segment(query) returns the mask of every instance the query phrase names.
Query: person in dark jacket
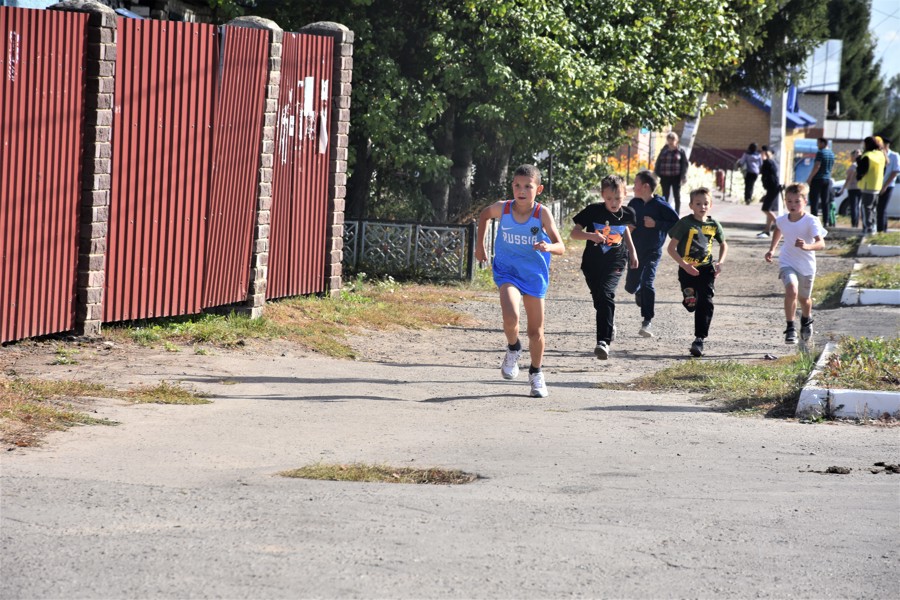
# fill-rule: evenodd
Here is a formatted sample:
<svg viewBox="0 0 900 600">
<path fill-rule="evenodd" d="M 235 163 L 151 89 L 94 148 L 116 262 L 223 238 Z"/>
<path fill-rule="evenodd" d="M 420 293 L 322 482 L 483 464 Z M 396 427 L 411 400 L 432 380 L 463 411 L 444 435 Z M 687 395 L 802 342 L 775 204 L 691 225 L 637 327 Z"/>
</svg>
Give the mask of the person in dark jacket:
<svg viewBox="0 0 900 600">
<path fill-rule="evenodd" d="M 771 234 L 775 227 L 775 222 L 779 206 L 779 198 L 781 191 L 778 166 L 774 159 L 774 155 L 767 146 L 763 146 L 761 154 L 763 160 L 760 170 L 761 181 L 765 192 L 762 202 L 762 210 L 766 217 L 766 222 L 763 231 L 756 236 L 759 238 L 768 238 Z"/>
<path fill-rule="evenodd" d="M 689 164 L 684 150 L 678 146 L 679 137 L 673 130 L 666 135 L 666 144 L 660 152 L 655 164 L 654 171 L 659 178 L 662 189 L 662 196 L 664 200 L 668 201 L 671 191 L 675 212 L 680 214 L 680 187 L 685 183 Z"/>
<path fill-rule="evenodd" d="M 631 227 L 632 237 L 637 254 L 638 262 L 637 268 L 632 268 L 627 271 L 625 285 L 626 292 L 635 294 L 635 300 L 641 310 L 642 324 L 638 334 L 644 337 L 653 337 L 652 322 L 655 315 L 655 291 L 654 282 L 663 247 L 668 231 L 680 218 L 663 197 L 653 194 L 658 184 L 655 174 L 648 170 L 642 170 L 635 176 L 634 191 L 635 196 L 627 206 L 635 211 L 636 223 Z"/>
</svg>

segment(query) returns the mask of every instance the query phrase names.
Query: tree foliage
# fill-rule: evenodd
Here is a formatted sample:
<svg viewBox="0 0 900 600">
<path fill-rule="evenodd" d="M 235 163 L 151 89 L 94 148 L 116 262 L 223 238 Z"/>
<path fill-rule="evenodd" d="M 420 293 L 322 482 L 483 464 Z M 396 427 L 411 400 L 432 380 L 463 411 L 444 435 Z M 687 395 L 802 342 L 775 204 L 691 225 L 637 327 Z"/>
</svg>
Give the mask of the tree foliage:
<svg viewBox="0 0 900 600">
<path fill-rule="evenodd" d="M 871 0 L 831 0 L 828 5 L 829 29 L 831 38 L 843 40 L 839 91 L 829 97 L 829 113 L 837 113 L 839 108 L 840 118 L 852 120 L 875 120 L 884 114 L 885 104 L 884 83 L 881 76 L 880 63 L 875 60 L 876 43 L 869 31 L 871 12 Z"/>
<path fill-rule="evenodd" d="M 467 218 L 482 205 L 507 194 L 508 168 L 520 162 L 535 162 L 534 155 L 545 150 L 554 157 L 554 195 L 573 206 L 581 203 L 606 169 L 595 157 L 609 152 L 629 127 L 660 128 L 692 112 L 699 94 L 728 85 L 738 88 L 764 80 L 773 60 L 794 60 L 789 51 L 811 43 L 804 25 L 788 17 L 777 32 L 798 33 L 782 55 L 775 52 L 777 44 L 756 42 L 778 13 L 778 0 L 443 0 L 421 1 L 333 0 L 326 3 L 260 1 L 254 12 L 271 18 L 289 32 L 314 21 L 336 21 L 355 31 L 351 142 L 351 175 L 348 185 L 348 212 L 357 216 L 456 220 Z M 814 0 L 787 0 L 787 6 L 806 6 Z M 732 75 L 743 65 L 741 77 L 736 81 Z M 756 63 L 746 63 L 752 51 Z"/>
</svg>

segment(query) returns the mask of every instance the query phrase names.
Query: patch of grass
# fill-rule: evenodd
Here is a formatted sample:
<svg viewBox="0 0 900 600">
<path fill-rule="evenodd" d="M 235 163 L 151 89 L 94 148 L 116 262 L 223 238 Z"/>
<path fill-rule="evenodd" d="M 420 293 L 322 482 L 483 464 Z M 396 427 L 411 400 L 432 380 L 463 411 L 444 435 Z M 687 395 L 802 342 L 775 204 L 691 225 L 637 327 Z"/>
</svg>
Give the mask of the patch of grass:
<svg viewBox="0 0 900 600">
<path fill-rule="evenodd" d="M 769 416 L 788 416 L 794 413 L 800 392 L 814 366 L 814 357 L 802 352 L 772 361 L 760 361 L 749 363 L 741 363 L 733 361 L 685 361 L 635 380 L 627 389 L 654 391 L 673 390 L 703 394 L 702 400 L 722 402 L 727 410 L 738 412 L 764 412 Z"/>
<path fill-rule="evenodd" d="M 890 391 L 900 391 L 900 338 L 887 339 L 883 338 L 848 338 L 839 339 L 836 351 L 830 356 L 818 378 L 818 383 L 830 388 Z"/>
<path fill-rule="evenodd" d="M 815 277 L 812 293 L 812 297 L 817 301 L 816 308 L 825 309 L 831 309 L 840 307 L 840 302 L 843 291 L 850 277 L 850 272 L 834 272 L 819 274 Z"/>
<path fill-rule="evenodd" d="M 436 468 L 426 469 L 396 468 L 385 465 L 372 465 L 363 463 L 341 464 L 317 464 L 277 473 L 283 477 L 319 480 L 369 482 L 420 484 L 439 484 L 448 485 L 469 483 L 479 479 L 478 475 L 464 472 L 459 470 L 448 470 Z"/>
<path fill-rule="evenodd" d="M 900 263 L 896 264 L 889 264 L 867 265 L 855 273 L 854 277 L 859 288 L 874 289 L 900 289 Z"/>
<path fill-rule="evenodd" d="M 55 351 L 55 358 L 52 364 L 57 365 L 72 365 L 79 363 L 73 358 L 78 352 L 78 350 L 66 348 L 62 346 L 58 346 Z"/>
<path fill-rule="evenodd" d="M 297 297 L 267 303 L 264 318 L 250 320 L 249 316 L 232 313 L 228 315 L 205 314 L 184 316 L 110 326 L 104 330 L 108 336 L 126 338 L 143 345 L 162 343 L 169 352 L 174 344 L 228 347 L 242 346 L 246 340 L 284 339 L 298 343 L 314 351 L 334 357 L 352 358 L 355 354 L 347 342 L 348 336 L 367 329 L 384 330 L 399 328 L 424 329 L 449 325 L 468 325 L 473 323 L 471 317 L 453 308 L 454 303 L 475 298 L 476 293 L 472 286 L 443 286 L 397 282 L 391 278 L 367 282 L 362 274 L 355 280 L 348 282 L 337 297 Z"/>
<path fill-rule="evenodd" d="M 212 402 L 201 395 L 184 388 L 179 385 L 163 381 L 159 384 L 154 386 L 142 386 L 124 393 L 124 398 L 136 403 L 176 404 L 181 405 L 193 405 L 208 404 Z"/>
<path fill-rule="evenodd" d="M 110 397 L 115 395 L 116 391 L 103 385 L 73 381 L 54 381 L 16 378 L 10 379 L 0 378 L 0 441 L 24 447 L 37 445 L 45 432 L 64 429 L 77 425 L 115 425 L 119 423 L 105 419 L 98 419 L 78 410 L 73 404 L 76 399 L 86 397 Z"/>
<path fill-rule="evenodd" d="M 867 239 L 868 243 L 873 245 L 896 246 L 900 246 L 900 232 L 894 231 L 892 232 L 883 232 L 872 235 Z"/>
<path fill-rule="evenodd" d="M 832 236 L 826 237 L 826 246 L 822 253 L 832 256 L 843 257 L 855 257 L 861 242 L 861 237 L 857 235 L 845 237 Z"/>
</svg>

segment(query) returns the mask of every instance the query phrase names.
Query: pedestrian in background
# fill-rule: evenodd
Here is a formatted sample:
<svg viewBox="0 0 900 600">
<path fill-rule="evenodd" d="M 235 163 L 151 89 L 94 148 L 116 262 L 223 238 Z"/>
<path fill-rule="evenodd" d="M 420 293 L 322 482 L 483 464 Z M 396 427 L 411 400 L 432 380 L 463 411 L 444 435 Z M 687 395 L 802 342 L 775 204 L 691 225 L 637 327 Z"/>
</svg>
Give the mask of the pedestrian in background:
<svg viewBox="0 0 900 600">
<path fill-rule="evenodd" d="M 781 191 L 781 187 L 777 163 L 773 160 L 773 154 L 767 146 L 763 146 L 761 154 L 763 160 L 760 171 L 762 185 L 766 192 L 763 198 L 761 208 L 765 215 L 766 221 L 763 231 L 756 236 L 759 238 L 768 238 L 775 226 L 776 213 L 779 209 L 778 201 Z"/>
<path fill-rule="evenodd" d="M 860 192 L 858 184 L 857 175 L 856 160 L 860 157 L 861 153 L 858 149 L 851 150 L 851 162 L 846 173 L 844 183 L 838 195 L 842 195 L 846 189 L 846 191 L 852 227 L 855 228 L 859 226 L 860 218 Z"/>
<path fill-rule="evenodd" d="M 870 136 L 863 140 L 863 154 L 857 159 L 856 168 L 858 184 L 860 191 L 860 200 L 862 212 L 862 222 L 863 236 L 870 235 L 876 232 L 877 208 L 878 195 L 883 185 L 886 158 L 880 140 Z"/>
<path fill-rule="evenodd" d="M 809 197 L 808 204 L 810 213 L 817 217 L 821 208 L 822 220 L 826 226 L 834 226 L 831 222 L 833 198 L 833 189 L 831 175 L 835 159 L 834 153 L 828 146 L 829 141 L 825 138 L 818 138 L 817 143 L 818 150 L 815 156 L 813 168 L 806 182 L 809 187 Z"/>
<path fill-rule="evenodd" d="M 672 201 L 675 212 L 680 214 L 680 194 L 681 186 L 685 183 L 689 164 L 684 150 L 678 145 L 679 137 L 673 130 L 666 135 L 666 144 L 660 152 L 656 160 L 654 171 L 659 178 L 662 189 L 662 197 L 668 202 L 671 191 Z"/>
<path fill-rule="evenodd" d="M 762 163 L 762 157 L 758 150 L 757 143 L 750 143 L 746 152 L 738 159 L 736 166 L 741 169 L 744 177 L 744 201 L 748 206 L 752 201 L 753 189 L 756 181 L 759 176 Z"/>
<path fill-rule="evenodd" d="M 886 161 L 883 185 L 878 198 L 877 207 L 877 221 L 876 223 L 878 232 L 886 232 L 888 228 L 887 208 L 891 198 L 900 169 L 900 155 L 895 151 L 891 150 L 891 139 L 884 136 L 880 136 L 884 147 L 884 151 L 886 155 Z"/>
</svg>

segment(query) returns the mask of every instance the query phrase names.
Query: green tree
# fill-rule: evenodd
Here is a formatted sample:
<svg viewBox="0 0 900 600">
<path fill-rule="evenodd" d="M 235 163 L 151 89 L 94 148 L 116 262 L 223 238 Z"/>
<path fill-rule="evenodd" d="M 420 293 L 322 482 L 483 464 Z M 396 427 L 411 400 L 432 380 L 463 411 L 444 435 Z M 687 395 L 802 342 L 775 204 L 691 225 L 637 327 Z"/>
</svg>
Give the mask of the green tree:
<svg viewBox="0 0 900 600">
<path fill-rule="evenodd" d="M 832 39 L 842 39 L 842 54 L 839 92 L 829 96 L 829 112 L 833 114 L 840 108 L 840 118 L 851 120 L 876 120 L 884 114 L 886 97 L 884 91 L 884 84 L 880 70 L 880 63 L 875 60 L 876 43 L 869 31 L 871 12 L 871 0 L 831 0 L 828 4 L 829 28 Z"/>
<path fill-rule="evenodd" d="M 340 22 L 355 32 L 351 141 L 352 172 L 348 184 L 348 210 L 352 215 L 452 220 L 468 217 L 480 206 L 507 193 L 507 174 L 510 163 L 533 162 L 535 153 L 546 150 L 554 156 L 554 193 L 572 206 L 582 203 L 605 169 L 593 158 L 614 148 L 624 130 L 637 126 L 658 128 L 692 112 L 698 95 L 726 84 L 750 51 L 769 50 L 774 44 L 756 44 L 760 28 L 770 22 L 779 4 L 774 0 L 456 0 L 416 1 L 334 0 L 328 3 L 260 2 L 257 10 L 289 31 L 321 19 Z M 745 68 L 739 85 L 749 85 L 762 71 L 762 65 Z M 788 6 L 805 5 L 814 0 L 788 0 Z M 801 27 L 788 18 L 785 26 Z"/>
</svg>

